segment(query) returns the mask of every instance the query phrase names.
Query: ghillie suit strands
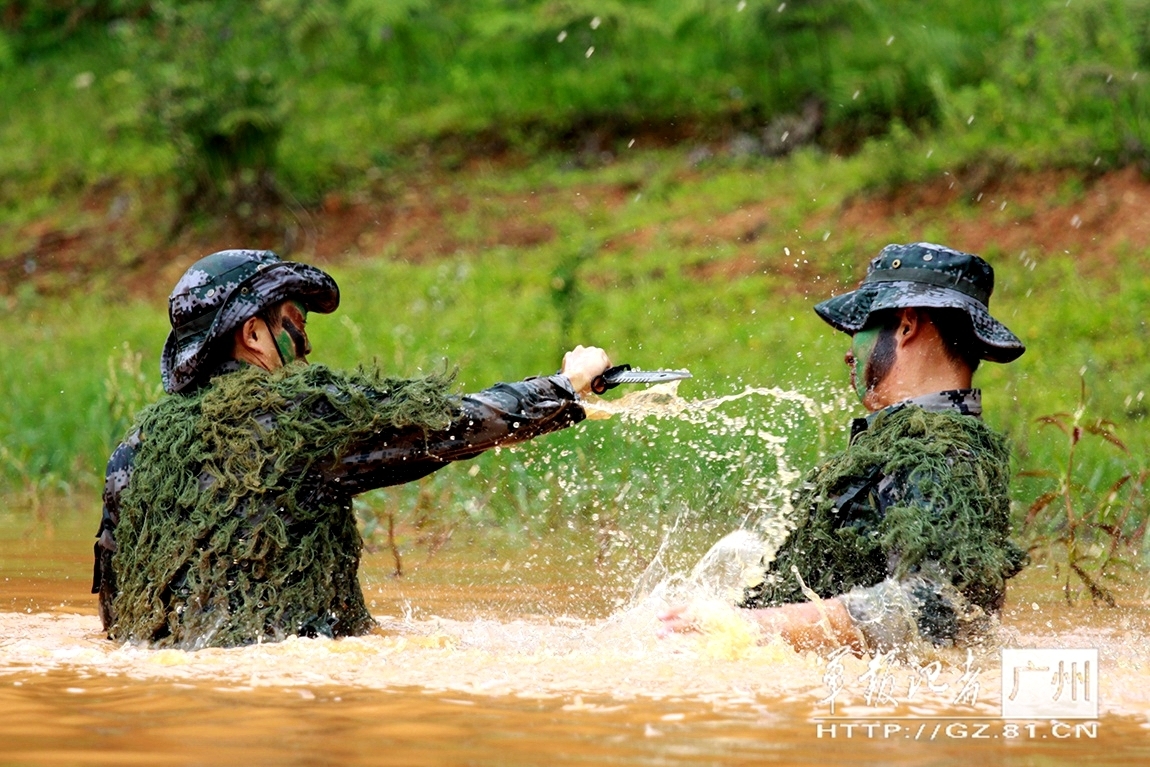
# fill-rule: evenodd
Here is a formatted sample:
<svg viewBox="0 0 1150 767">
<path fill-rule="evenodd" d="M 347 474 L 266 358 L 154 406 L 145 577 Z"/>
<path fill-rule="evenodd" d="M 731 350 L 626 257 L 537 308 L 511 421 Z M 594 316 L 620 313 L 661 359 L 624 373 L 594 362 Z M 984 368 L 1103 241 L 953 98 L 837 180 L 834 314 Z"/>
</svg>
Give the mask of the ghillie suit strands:
<svg viewBox="0 0 1150 767">
<path fill-rule="evenodd" d="M 147 641 L 158 647 L 232 646 L 299 635 L 344 636 L 362 634 L 374 626 L 356 577 L 362 544 L 351 507 L 351 495 L 323 481 L 322 470 L 369 436 L 397 427 L 444 428 L 459 402 L 449 391 L 451 376 L 440 375 L 411 380 L 383 378 L 377 372 L 339 373 L 322 366 L 294 364 L 272 373 L 254 367 L 223 375 L 193 393 L 168 396 L 142 412 L 137 426 L 142 438 L 115 532 L 118 549 L 112 560 L 118 590 L 110 636 L 118 640 Z"/>
<path fill-rule="evenodd" d="M 948 644 L 962 634 L 961 622 L 972 614 L 993 614 L 1000 608 L 1006 581 L 1020 570 L 1026 555 L 1009 540 L 1008 449 L 1004 439 L 976 418 L 952 412 L 930 412 L 911 405 L 877 413 L 867 430 L 857 435 L 847 450 L 809 472 L 794 495 L 794 528 L 759 583 L 746 589 L 742 607 L 766 607 L 809 600 L 804 585 L 824 600 L 893 581 L 904 583 L 908 599 L 903 600 L 919 635 L 937 644 Z M 877 598 L 888 598 L 889 589 Z"/>
</svg>

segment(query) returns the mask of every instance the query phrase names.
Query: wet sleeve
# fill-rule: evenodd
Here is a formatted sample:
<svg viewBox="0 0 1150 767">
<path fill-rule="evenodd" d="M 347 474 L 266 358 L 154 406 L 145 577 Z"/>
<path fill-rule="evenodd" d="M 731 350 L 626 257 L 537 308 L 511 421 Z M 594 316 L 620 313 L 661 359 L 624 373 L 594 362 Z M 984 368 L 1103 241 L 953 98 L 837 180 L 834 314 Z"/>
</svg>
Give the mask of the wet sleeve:
<svg viewBox="0 0 1150 767">
<path fill-rule="evenodd" d="M 530 378 L 516 383 L 501 383 L 478 393 L 465 396 L 456 415 L 447 428 L 428 432 L 416 427 L 386 430 L 375 434 L 355 447 L 326 470 L 327 478 L 353 494 L 375 488 L 405 483 L 427 475 L 451 462 L 469 459 L 491 448 L 520 442 L 573 425 L 585 419 L 585 413 L 566 375 Z"/>
<path fill-rule="evenodd" d="M 132 474 L 134 458 L 140 443 L 139 432 L 134 432 L 115 449 L 107 464 L 102 499 L 102 513 L 94 547 L 94 556 L 92 594 L 100 594 L 99 606 L 105 629 L 111 624 L 111 601 L 115 594 L 115 583 L 111 559 L 117 548 L 114 532 L 119 516 L 122 494 L 129 484 Z"/>
<path fill-rule="evenodd" d="M 873 586 L 855 588 L 840 597 L 857 628 L 862 634 L 871 652 L 904 651 L 924 641 L 936 646 L 964 646 L 976 643 L 989 631 L 990 618 L 984 611 L 969 602 L 960 591 L 942 577 L 929 571 L 929 566 L 927 571 L 898 579 L 891 577 Z"/>
</svg>

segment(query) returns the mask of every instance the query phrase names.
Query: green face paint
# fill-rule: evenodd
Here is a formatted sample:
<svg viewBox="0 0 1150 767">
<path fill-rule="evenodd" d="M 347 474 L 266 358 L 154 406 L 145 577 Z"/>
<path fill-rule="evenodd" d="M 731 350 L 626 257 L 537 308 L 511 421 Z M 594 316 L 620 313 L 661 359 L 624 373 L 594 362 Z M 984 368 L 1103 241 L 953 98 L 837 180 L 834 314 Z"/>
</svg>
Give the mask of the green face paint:
<svg viewBox="0 0 1150 767">
<path fill-rule="evenodd" d="M 307 312 L 303 305 L 296 301 L 290 301 L 282 310 L 279 323 L 280 327 L 279 331 L 273 336 L 282 360 L 285 365 L 299 359 L 303 359 L 312 351 L 305 331 Z"/>
<path fill-rule="evenodd" d="M 282 360 L 285 365 L 296 360 L 296 348 L 294 340 L 285 329 L 281 329 L 275 336 L 275 342 Z"/>
<path fill-rule="evenodd" d="M 860 400 L 864 399 L 867 392 L 867 385 L 866 366 L 878 342 L 881 332 L 881 328 L 876 327 L 858 331 L 852 336 L 851 359 L 851 384 Z"/>
</svg>

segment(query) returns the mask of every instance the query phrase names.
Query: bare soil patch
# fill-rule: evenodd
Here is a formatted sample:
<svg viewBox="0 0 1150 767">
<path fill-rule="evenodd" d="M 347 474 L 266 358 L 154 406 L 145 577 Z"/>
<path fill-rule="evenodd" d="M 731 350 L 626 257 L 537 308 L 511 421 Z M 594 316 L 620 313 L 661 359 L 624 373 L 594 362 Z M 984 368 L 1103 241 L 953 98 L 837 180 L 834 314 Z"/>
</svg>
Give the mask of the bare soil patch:
<svg viewBox="0 0 1150 767">
<path fill-rule="evenodd" d="M 836 240 L 882 245 L 894 239 L 891 232 L 944 231 L 936 238 L 954 247 L 986 255 L 1026 254 L 1038 259 L 1045 254 L 1068 253 L 1075 255 L 1085 274 L 1105 274 L 1126 255 L 1150 250 L 1150 182 L 1134 167 L 1088 179 L 1068 170 L 988 176 L 980 171 L 964 178 L 949 176 L 900 189 L 892 193 L 856 196 L 835 209 L 823 211 L 808 222 L 807 230 L 835 232 Z M 756 241 L 770 236 L 777 242 L 781 229 L 772 222 L 780 205 L 765 201 L 753 203 L 708 222 L 680 221 L 672 228 L 683 242 L 702 247 L 722 242 L 736 247 L 735 256 L 702 262 L 691 270 L 700 279 L 737 279 L 757 272 L 804 280 L 823 273 L 819 258 L 803 258 L 773 250 L 766 254 Z M 814 242 L 809 249 L 813 255 L 825 250 Z"/>
<path fill-rule="evenodd" d="M 961 206 L 969 209 L 969 215 L 944 217 L 949 240 L 972 252 L 1037 253 L 1067 252 L 1080 256 L 1083 267 L 1090 270 L 1111 268 L 1123 254 L 1150 249 L 1150 185 L 1137 169 L 1129 168 L 1084 181 L 1079 174 L 1067 171 L 1052 171 L 987 179 L 973 189 L 960 179 L 946 178 L 925 185 L 904 189 L 893 195 L 852 200 L 842 211 L 837 223 L 870 237 L 878 237 L 891 219 L 935 223 L 939 209 Z"/>
<path fill-rule="evenodd" d="M 163 296 L 189 264 L 206 253 L 228 247 L 267 247 L 317 263 L 380 256 L 419 263 L 460 252 L 499 246 L 526 250 L 552 241 L 558 235 L 544 213 L 571 205 L 572 190 L 541 189 L 529 194 L 499 194 L 471 200 L 450 177 L 423 180 L 391 193 L 330 194 L 317 206 L 288 211 L 277 226 L 255 231 L 247 224 L 229 218 L 186 232 L 173 241 L 163 242 L 154 223 L 165 214 L 163 195 L 106 184 L 87 190 L 66 217 L 62 214 L 31 222 L 6 237 L 17 245 L 15 254 L 0 260 L 0 295 L 11 294 L 23 284 L 52 295 L 87 289 L 95 281 L 120 287 L 129 295 Z M 974 171 L 964 177 L 948 176 L 883 194 L 859 195 L 836 207 L 818 212 L 807 224 L 808 231 L 834 231 L 838 240 L 870 244 L 891 240 L 891 232 L 942 229 L 941 240 L 965 250 L 992 255 L 1072 252 L 1089 273 L 1104 273 L 1126 254 L 1150 250 L 1150 183 L 1134 167 L 1087 179 L 1071 171 L 998 174 Z M 819 258 L 780 253 L 776 243 L 786 236 L 777 220 L 787 201 L 768 197 L 702 221 L 686 217 L 614 237 L 606 246 L 615 251 L 643 253 L 659 247 L 660 239 L 701 252 L 690 272 L 699 279 L 735 279 L 759 272 L 806 281 L 825 269 Z M 581 199 L 598 201 L 610 209 L 625 205 L 634 195 L 633 185 L 619 183 L 585 188 Z M 817 241 L 811 243 L 812 253 L 824 252 Z"/>
</svg>

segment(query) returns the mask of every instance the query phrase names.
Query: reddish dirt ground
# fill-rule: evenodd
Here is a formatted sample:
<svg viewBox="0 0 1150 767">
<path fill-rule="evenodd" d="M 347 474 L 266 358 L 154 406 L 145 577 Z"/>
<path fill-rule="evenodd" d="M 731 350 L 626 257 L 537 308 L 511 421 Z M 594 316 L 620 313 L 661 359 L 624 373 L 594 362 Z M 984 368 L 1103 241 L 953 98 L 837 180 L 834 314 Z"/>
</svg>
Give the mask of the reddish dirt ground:
<svg viewBox="0 0 1150 767">
<path fill-rule="evenodd" d="M 124 285 L 130 295 L 163 295 L 191 261 L 208 252 L 239 242 L 291 252 L 318 263 L 378 254 L 418 262 L 444 257 L 459 250 L 501 246 L 526 249 L 555 239 L 555 228 L 540 221 L 541 213 L 571 204 L 571 189 L 469 199 L 448 178 L 407 186 L 399 195 L 328 196 L 318 207 L 293 210 L 274 234 L 254 232 L 226 219 L 208 231 L 198 229 L 159 245 L 144 243 L 140 221 L 162 214 L 163 196 L 137 193 L 134 199 L 111 183 L 87 190 L 67 227 L 47 217 L 15 231 L 16 255 L 0 260 L 0 295 L 12 293 L 24 283 L 42 292 L 59 294 L 84 289 L 95 278 Z M 1087 180 L 1069 170 L 999 176 L 975 173 L 963 178 L 949 176 L 889 193 L 855 197 L 807 222 L 810 231 L 825 229 L 848 241 L 885 241 L 891 231 L 926 230 L 966 250 L 983 253 L 1068 252 L 1081 255 L 1084 270 L 1106 270 L 1125 254 L 1150 249 L 1150 182 L 1132 167 Z M 721 258 L 703 259 L 691 271 L 700 279 L 730 279 L 762 271 L 808 278 L 818 265 L 766 255 L 756 241 L 772 232 L 782 202 L 766 198 L 705 221 L 682 219 L 614 238 L 606 247 L 618 251 L 648 251 L 661 235 L 680 245 L 707 251 L 718 243 L 728 246 Z M 609 210 L 623 205 L 635 195 L 633 184 L 585 188 L 584 195 L 604 202 Z M 464 236 L 455 225 L 462 215 L 471 221 Z"/>
<path fill-rule="evenodd" d="M 1133 167 L 1086 182 L 1070 172 L 1048 172 L 993 180 L 972 192 L 953 179 L 902 191 L 888 198 L 857 201 L 843 211 L 841 223 L 860 231 L 873 230 L 878 222 L 905 216 L 927 221 L 931 212 L 969 199 L 973 215 L 963 218 L 949 217 L 946 231 L 950 239 L 977 253 L 993 249 L 1014 253 L 1030 248 L 1043 252 L 1067 251 L 1084 255 L 1083 262 L 1105 268 L 1127 252 L 1150 248 L 1150 183 Z"/>
<path fill-rule="evenodd" d="M 883 194 L 859 196 L 809 222 L 809 229 L 833 231 L 842 239 L 885 242 L 893 231 L 942 230 L 937 239 L 975 253 L 1056 253 L 1066 251 L 1080 256 L 1084 272 L 1105 271 L 1125 255 L 1150 249 L 1150 182 L 1133 167 L 1087 180 L 1071 171 L 1050 171 L 993 178 L 964 179 L 949 177 Z M 763 271 L 808 278 L 818 269 L 799 260 L 771 258 L 769 264 L 751 244 L 770 228 L 779 206 L 767 201 L 750 205 L 702 225 L 684 221 L 673 228 L 682 240 L 701 246 L 723 241 L 741 246 L 738 257 L 701 264 L 694 272 L 702 278 L 732 278 Z"/>
</svg>

